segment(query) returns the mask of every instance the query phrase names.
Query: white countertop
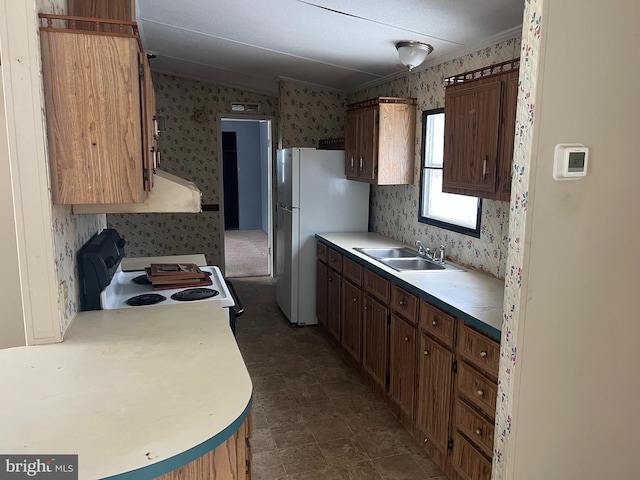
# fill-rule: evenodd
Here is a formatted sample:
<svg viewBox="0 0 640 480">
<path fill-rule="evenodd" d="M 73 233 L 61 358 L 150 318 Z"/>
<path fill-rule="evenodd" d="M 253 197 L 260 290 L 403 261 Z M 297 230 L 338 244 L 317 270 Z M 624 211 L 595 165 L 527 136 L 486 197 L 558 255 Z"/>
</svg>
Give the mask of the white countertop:
<svg viewBox="0 0 640 480">
<path fill-rule="evenodd" d="M 319 233 L 317 236 L 368 266 L 373 267 L 385 276 L 392 278 L 402 285 L 425 297 L 435 305 L 477 326 L 495 337 L 499 338 L 502 324 L 504 289 L 504 281 L 478 271 L 464 267 L 465 271 L 461 272 L 457 271 L 399 272 L 359 252 L 353 248 L 407 247 L 407 245 L 377 233 L 364 232 L 362 233 Z"/>
<path fill-rule="evenodd" d="M 0 349 L 0 451 L 9 454 L 79 454 L 79 479 L 92 480 L 125 473 L 120 478 L 153 478 L 189 462 L 225 441 L 244 421 L 251 403 L 252 384 L 222 307 L 216 302 L 195 303 L 80 313 L 61 344 Z"/>
</svg>

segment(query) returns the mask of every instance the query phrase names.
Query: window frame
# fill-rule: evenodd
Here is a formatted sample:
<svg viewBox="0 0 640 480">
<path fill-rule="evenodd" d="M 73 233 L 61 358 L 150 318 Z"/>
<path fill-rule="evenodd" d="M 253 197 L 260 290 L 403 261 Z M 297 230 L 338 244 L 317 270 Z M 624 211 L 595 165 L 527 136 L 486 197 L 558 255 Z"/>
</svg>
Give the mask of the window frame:
<svg viewBox="0 0 640 480">
<path fill-rule="evenodd" d="M 443 170 L 439 167 L 430 167 L 425 165 L 426 161 L 426 133 L 427 119 L 429 115 L 444 113 L 444 107 L 422 111 L 422 137 L 420 167 L 420 182 L 419 186 L 420 190 L 418 208 L 418 222 L 430 225 L 480 239 L 481 228 L 482 206 L 482 198 L 476 197 L 478 201 L 476 223 L 476 228 L 474 229 L 456 224 L 424 216 L 422 210 L 424 202 L 426 170 Z"/>
</svg>

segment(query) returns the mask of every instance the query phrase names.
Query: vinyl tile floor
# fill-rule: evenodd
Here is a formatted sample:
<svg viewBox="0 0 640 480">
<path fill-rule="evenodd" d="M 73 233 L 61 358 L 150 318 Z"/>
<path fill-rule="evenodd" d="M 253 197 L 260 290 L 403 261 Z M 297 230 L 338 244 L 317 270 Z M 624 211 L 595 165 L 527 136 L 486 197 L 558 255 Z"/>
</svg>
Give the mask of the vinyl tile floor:
<svg viewBox="0 0 640 480">
<path fill-rule="evenodd" d="M 253 382 L 253 434 L 251 440 L 253 459 L 253 479 L 261 480 L 448 480 L 445 475 L 393 416 L 383 401 L 366 386 L 316 327 L 292 327 L 277 306 L 275 280 L 269 277 L 233 278 L 234 284 L 245 306 L 245 314 L 237 319 L 237 340 Z"/>
</svg>

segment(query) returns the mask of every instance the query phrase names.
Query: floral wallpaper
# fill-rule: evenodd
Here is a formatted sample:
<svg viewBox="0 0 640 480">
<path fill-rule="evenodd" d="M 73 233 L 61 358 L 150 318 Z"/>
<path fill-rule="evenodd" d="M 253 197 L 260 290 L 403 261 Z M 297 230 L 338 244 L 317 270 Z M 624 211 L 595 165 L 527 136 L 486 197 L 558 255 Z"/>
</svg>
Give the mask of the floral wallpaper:
<svg viewBox="0 0 640 480">
<path fill-rule="evenodd" d="M 343 137 L 346 114 L 345 95 L 310 86 L 281 81 L 279 85 L 280 113 L 280 139 L 279 143 L 283 148 L 292 147 L 317 147 L 320 139 Z"/>
<path fill-rule="evenodd" d="M 492 478 L 496 480 L 508 480 L 508 466 L 506 462 L 508 456 L 512 418 L 513 414 L 514 372 L 517 367 L 517 355 L 516 346 L 522 290 L 522 274 L 524 262 L 524 241 L 529 191 L 530 170 L 537 87 L 536 83 L 538 64 L 541 60 L 540 41 L 543 24 L 542 12 L 543 8 L 543 0 L 526 0 L 523 19 L 523 34 L 520 58 L 519 86 L 514 157 L 514 174 L 509 212 L 509 226 L 507 238 L 508 253 L 506 271 L 500 361 Z"/>
<path fill-rule="evenodd" d="M 158 115 L 164 117 L 166 131 L 159 136 L 159 147 L 162 153 L 161 169 L 195 183 L 202 192 L 202 204 L 218 205 L 220 201 L 219 192 L 220 168 L 217 115 L 231 113 L 231 102 L 256 102 L 260 104 L 260 115 L 278 117 L 278 98 L 209 84 L 193 80 L 155 73 L 153 77 Z M 221 265 L 220 224 L 220 215 L 218 211 L 205 211 L 198 214 L 108 214 L 107 221 L 109 226 L 118 230 L 128 243 L 125 250 L 129 256 L 147 256 L 192 253 L 204 253 L 208 263 Z M 204 111 L 204 116 L 197 121 L 193 116 L 196 111 Z"/>
<path fill-rule="evenodd" d="M 447 248 L 447 256 L 454 261 L 489 273 L 499 278 L 504 278 L 507 252 L 507 235 L 509 219 L 509 202 L 483 200 L 481 234 L 479 239 L 417 222 L 419 192 L 421 137 L 421 111 L 444 107 L 444 78 L 456 74 L 516 58 L 520 55 L 520 39 L 516 38 L 403 77 L 392 82 L 361 91 L 348 97 L 347 104 L 380 96 L 417 97 L 416 134 L 415 184 L 411 185 L 385 186 L 372 186 L 370 229 L 408 244 L 413 244 L 419 239 L 429 246 L 444 244 Z"/>
</svg>

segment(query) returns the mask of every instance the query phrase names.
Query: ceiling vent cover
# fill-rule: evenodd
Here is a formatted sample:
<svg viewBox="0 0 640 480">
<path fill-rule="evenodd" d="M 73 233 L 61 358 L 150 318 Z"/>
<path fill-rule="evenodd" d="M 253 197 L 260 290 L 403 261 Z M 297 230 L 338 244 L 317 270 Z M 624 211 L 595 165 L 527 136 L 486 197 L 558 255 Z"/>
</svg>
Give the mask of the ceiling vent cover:
<svg viewBox="0 0 640 480">
<path fill-rule="evenodd" d="M 261 104 L 257 103 L 235 102 L 231 104 L 231 111 L 238 113 L 256 113 L 260 111 L 260 105 Z"/>
</svg>

